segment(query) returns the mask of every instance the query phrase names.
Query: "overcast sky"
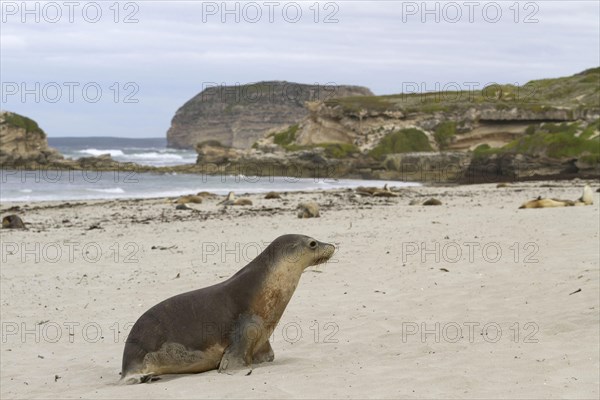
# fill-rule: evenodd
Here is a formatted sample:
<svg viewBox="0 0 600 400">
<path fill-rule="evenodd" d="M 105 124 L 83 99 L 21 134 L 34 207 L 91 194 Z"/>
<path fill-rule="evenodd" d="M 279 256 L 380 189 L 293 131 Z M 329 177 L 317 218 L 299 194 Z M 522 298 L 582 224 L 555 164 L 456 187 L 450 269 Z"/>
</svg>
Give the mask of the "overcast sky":
<svg viewBox="0 0 600 400">
<path fill-rule="evenodd" d="M 600 64 L 600 2 L 516 1 L 429 2 L 424 8 L 422 2 L 390 1 L 284 2 L 280 1 L 228 2 L 226 11 L 221 2 L 177 1 L 27 2 L 25 10 L 22 1 L 1 1 L 2 15 L 0 39 L 1 108 L 23 114 L 37 120 L 50 137 L 76 136 L 164 137 L 176 110 L 204 87 L 215 83 L 230 85 L 268 80 L 282 80 L 305 83 L 363 85 L 377 94 L 399 93 L 415 83 L 427 90 L 454 83 L 464 88 L 495 82 L 523 84 L 532 79 L 570 75 Z"/>
</svg>

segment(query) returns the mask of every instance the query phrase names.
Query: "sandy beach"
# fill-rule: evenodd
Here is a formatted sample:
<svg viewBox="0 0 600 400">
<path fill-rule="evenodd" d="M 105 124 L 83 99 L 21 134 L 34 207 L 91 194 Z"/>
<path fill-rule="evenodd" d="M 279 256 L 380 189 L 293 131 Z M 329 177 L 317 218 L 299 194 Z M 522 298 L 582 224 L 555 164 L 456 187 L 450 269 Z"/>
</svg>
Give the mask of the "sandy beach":
<svg viewBox="0 0 600 400">
<path fill-rule="evenodd" d="M 189 206 L 196 210 L 179 210 L 167 199 L 1 204 L 1 215 L 19 214 L 27 224 L 28 230 L 1 230 L 1 398 L 176 398 L 599 398 L 600 325 L 599 248 L 600 195 L 597 182 L 589 182 L 595 192 L 593 206 L 518 210 L 521 204 L 540 195 L 577 200 L 585 181 L 515 183 L 500 189 L 495 184 L 404 188 L 393 198 L 360 197 L 350 190 L 282 194 L 282 199 L 267 200 L 260 194 L 248 195 L 254 206 L 224 208 L 216 204 L 223 196 Z M 152 384 L 117 386 L 125 338 L 131 326 L 144 311 L 168 297 L 223 281 L 249 262 L 275 238 L 286 233 L 301 233 L 338 246 L 329 263 L 307 269 L 271 340 L 276 360 L 255 366 L 250 376 L 220 374 L 215 371 L 194 375 L 167 376 Z M 315 200 L 321 207 L 321 218 L 297 219 L 295 206 L 306 200 Z M 442 206 L 410 206 L 410 200 L 441 199 Z"/>
</svg>

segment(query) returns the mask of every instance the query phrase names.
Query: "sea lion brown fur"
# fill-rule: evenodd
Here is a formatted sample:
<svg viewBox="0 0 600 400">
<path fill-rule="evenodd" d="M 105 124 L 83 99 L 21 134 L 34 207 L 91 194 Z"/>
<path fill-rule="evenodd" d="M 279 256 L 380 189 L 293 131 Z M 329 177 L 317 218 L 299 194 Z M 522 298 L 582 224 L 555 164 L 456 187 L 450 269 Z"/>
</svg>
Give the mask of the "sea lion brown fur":
<svg viewBox="0 0 600 400">
<path fill-rule="evenodd" d="M 173 202 L 176 204 L 185 204 L 189 203 L 200 204 L 202 203 L 203 199 L 201 196 L 195 195 L 188 195 L 180 197 Z"/>
<path fill-rule="evenodd" d="M 250 199 L 246 198 L 236 198 L 234 192 L 229 192 L 225 200 L 222 201 L 216 204 L 221 205 L 227 206 L 229 205 L 234 206 L 238 206 L 253 205 L 252 201 Z"/>
<path fill-rule="evenodd" d="M 300 203 L 297 207 L 298 212 L 297 214 L 298 218 L 316 218 L 320 217 L 320 213 L 319 206 L 316 202 L 308 201 L 310 202 L 306 202 Z"/>
<path fill-rule="evenodd" d="M 386 183 L 382 189 L 375 187 L 363 187 L 361 186 L 356 188 L 356 193 L 362 196 L 386 197 L 396 197 L 399 195 L 393 192 L 389 189 Z"/>
<path fill-rule="evenodd" d="M 219 368 L 219 373 L 274 359 L 274 354 L 268 340 L 292 296 L 305 268 L 325 262 L 334 254 L 335 246 L 303 235 L 285 235 L 279 237 L 251 262 L 226 281 L 201 289 L 174 296 L 152 307 L 141 316 L 134 325 L 127 339 L 123 355 L 121 383 L 139 383 L 153 380 L 156 376 L 164 374 L 197 373 Z"/>
<path fill-rule="evenodd" d="M 4 217 L 2 220 L 2 228 L 9 229 L 26 229 L 25 225 L 21 218 L 17 215 L 12 214 L 14 215 L 9 215 Z"/>
<path fill-rule="evenodd" d="M 266 194 L 264 198 L 267 199 L 281 199 L 281 195 L 277 192 L 271 191 Z"/>
<path fill-rule="evenodd" d="M 548 198 L 542 198 L 540 195 L 537 199 L 528 201 L 524 203 L 519 207 L 520 209 L 543 208 L 566 207 L 570 206 L 593 205 L 593 194 L 590 187 L 586 185 L 583 190 L 582 196 L 577 201 Z"/>
</svg>

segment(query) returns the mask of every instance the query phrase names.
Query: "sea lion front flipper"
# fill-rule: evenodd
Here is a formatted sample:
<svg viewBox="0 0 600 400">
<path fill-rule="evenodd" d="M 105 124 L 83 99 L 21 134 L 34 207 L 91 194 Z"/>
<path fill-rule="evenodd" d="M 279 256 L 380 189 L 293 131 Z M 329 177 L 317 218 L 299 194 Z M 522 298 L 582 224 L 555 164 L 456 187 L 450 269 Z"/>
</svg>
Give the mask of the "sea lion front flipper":
<svg viewBox="0 0 600 400">
<path fill-rule="evenodd" d="M 253 354 L 253 364 L 257 364 L 265 362 L 272 362 L 274 359 L 274 352 L 268 340 Z"/>
<path fill-rule="evenodd" d="M 239 342 L 231 345 L 226 349 L 220 361 L 218 371 L 219 373 L 238 374 L 250 375 L 252 371 L 252 360 L 249 362 L 245 359 L 244 354 L 245 352 Z"/>
<path fill-rule="evenodd" d="M 246 371 L 252 368 L 253 358 L 258 341 L 260 340 L 261 334 L 264 330 L 264 325 L 261 318 L 253 315 L 244 315 L 239 318 L 231 334 L 231 343 L 226 349 L 221 359 L 219 366 L 219 372 L 222 372 L 242 369 Z M 258 349 L 263 350 L 264 345 Z M 270 345 L 265 350 L 268 352 Z"/>
<path fill-rule="evenodd" d="M 152 373 L 147 373 L 149 374 L 135 374 L 122 378 L 119 382 L 119 384 L 125 384 L 125 385 L 145 383 L 149 383 L 160 380 L 161 378 L 157 376 Z"/>
</svg>

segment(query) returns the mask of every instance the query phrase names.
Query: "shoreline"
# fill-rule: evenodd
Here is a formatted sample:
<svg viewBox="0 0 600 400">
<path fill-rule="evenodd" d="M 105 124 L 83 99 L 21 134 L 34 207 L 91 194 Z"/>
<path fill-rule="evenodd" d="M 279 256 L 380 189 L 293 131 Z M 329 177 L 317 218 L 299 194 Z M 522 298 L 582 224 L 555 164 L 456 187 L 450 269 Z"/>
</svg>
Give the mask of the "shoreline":
<svg viewBox="0 0 600 400">
<path fill-rule="evenodd" d="M 18 166 L 1 166 L 0 171 L 4 174 L 8 171 L 27 172 L 27 171 L 48 173 L 52 171 L 73 173 L 80 172 L 108 172 L 120 174 L 187 175 L 220 177 L 233 176 L 248 176 L 264 178 L 289 178 L 293 179 L 389 181 L 428 184 L 452 184 L 461 185 L 495 183 L 582 179 L 580 180 L 600 180 L 600 169 L 578 172 L 564 172 L 541 175 L 530 169 L 530 164 L 524 164 L 522 170 L 517 163 L 515 175 L 504 174 L 498 167 L 469 169 L 470 163 L 458 164 L 451 163 L 430 165 L 409 163 L 403 166 L 406 170 L 387 170 L 381 166 L 370 165 L 375 169 L 369 173 L 358 170 L 346 170 L 338 159 L 325 164 L 296 163 L 282 164 L 266 159 L 260 163 L 255 160 L 226 163 L 181 164 L 172 166 L 160 166 L 142 165 L 130 162 L 118 162 L 97 157 L 89 157 L 71 161 L 66 164 L 41 165 L 37 164 Z"/>
<path fill-rule="evenodd" d="M 382 187 L 387 184 L 394 190 L 400 190 L 404 187 L 446 187 L 497 184 L 519 185 L 524 183 L 539 184 L 550 181 L 557 182 L 588 182 L 593 186 L 599 179 L 594 176 L 576 177 L 566 174 L 547 176 L 524 176 L 518 179 L 486 179 L 482 182 L 476 179 L 468 180 L 443 180 L 436 172 L 419 181 L 414 180 L 342 178 L 326 176 L 303 177 L 279 175 L 263 175 L 225 174 L 226 171 L 208 173 L 199 171 L 195 173 L 183 172 L 142 172 L 118 169 L 63 170 L 49 169 L 1 169 L 3 197 L 0 202 L 5 203 L 61 201 L 123 200 L 128 199 L 155 199 L 175 197 L 192 194 L 201 191 L 222 195 L 231 191 L 247 194 L 259 194 L 271 191 L 286 192 L 295 192 L 346 189 L 361 186 L 373 186 Z M 64 198 L 57 198 L 52 185 L 58 187 Z M 8 193 L 11 198 L 4 197 Z"/>
<path fill-rule="evenodd" d="M 526 188 L 539 187 L 541 192 L 544 188 L 579 187 L 583 188 L 586 184 L 592 186 L 594 193 L 599 181 L 592 179 L 576 179 L 574 180 L 533 180 L 514 182 L 475 183 L 471 184 L 447 183 L 428 183 L 406 182 L 406 186 L 393 186 L 394 181 L 379 181 L 359 180 L 355 181 L 365 184 L 374 183 L 380 183 L 380 186 L 368 186 L 380 189 L 387 183 L 390 190 L 396 195 L 395 199 L 406 199 L 411 200 L 420 187 L 423 193 L 436 193 L 434 189 L 442 189 L 461 188 L 466 190 L 470 188 L 485 187 L 493 188 L 500 184 L 507 188 L 516 189 L 520 191 Z M 167 196 L 159 195 L 147 197 L 143 196 L 91 198 L 39 200 L 34 199 L 28 200 L 1 200 L 0 205 L 0 213 L 17 207 L 24 206 L 32 208 L 48 208 L 66 206 L 112 204 L 118 202 L 128 202 L 171 203 L 180 197 L 194 194 L 192 189 L 181 193 Z M 313 195 L 339 195 L 344 193 L 353 195 L 358 187 L 367 187 L 366 185 L 331 188 L 273 190 L 271 187 L 252 191 L 235 190 L 235 188 L 225 188 L 217 190 L 202 190 L 215 198 L 224 199 L 229 191 L 233 191 L 237 197 L 241 196 L 256 200 L 262 199 L 268 192 L 275 192 L 284 196 Z"/>
</svg>

